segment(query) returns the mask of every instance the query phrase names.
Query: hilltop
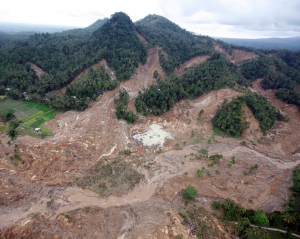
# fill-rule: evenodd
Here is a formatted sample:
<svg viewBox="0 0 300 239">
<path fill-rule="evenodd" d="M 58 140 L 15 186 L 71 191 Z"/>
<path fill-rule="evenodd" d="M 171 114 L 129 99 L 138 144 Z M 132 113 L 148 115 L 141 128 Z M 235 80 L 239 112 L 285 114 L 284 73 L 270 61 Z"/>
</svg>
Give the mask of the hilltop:
<svg viewBox="0 0 300 239">
<path fill-rule="evenodd" d="M 300 162 L 299 134 L 300 118 L 299 85 L 300 81 L 299 52 L 261 50 L 227 44 L 219 40 L 189 32 L 165 18 L 157 15 L 149 15 L 135 24 L 126 13 L 119 12 L 84 29 L 77 29 L 55 34 L 37 34 L 30 36 L 28 40 L 0 49 L 0 95 L 11 97 L 8 101 L 1 97 L 0 106 L 5 104 L 7 112 L 0 112 L 9 119 L 1 125 L 1 131 L 0 158 L 1 190 L 0 204 L 1 238 L 27 237 L 32 238 L 162 238 L 208 238 L 209 234 L 216 238 L 233 238 L 265 234 L 246 223 L 241 229 L 234 224 L 221 222 L 221 216 L 228 221 L 237 221 L 246 216 L 255 225 L 254 215 L 260 210 L 267 214 L 270 226 L 296 229 L 299 215 L 298 204 L 299 191 L 297 166 Z M 192 200 L 185 199 L 187 186 L 193 186 L 197 193 Z M 48 136 L 33 130 L 40 123 L 47 130 Z M 26 110 L 26 120 L 19 120 Z M 43 117 L 49 110 L 52 117 Z"/>
</svg>

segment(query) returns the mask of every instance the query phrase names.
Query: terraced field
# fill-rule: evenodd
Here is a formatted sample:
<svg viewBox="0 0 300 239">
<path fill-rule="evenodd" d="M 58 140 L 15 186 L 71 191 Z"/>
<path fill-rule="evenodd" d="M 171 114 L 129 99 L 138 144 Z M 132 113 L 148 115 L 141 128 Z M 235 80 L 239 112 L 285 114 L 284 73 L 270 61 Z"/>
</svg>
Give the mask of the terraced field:
<svg viewBox="0 0 300 239">
<path fill-rule="evenodd" d="M 49 136 L 51 135 L 51 131 L 44 126 L 45 123 L 50 120 L 55 118 L 55 114 L 54 113 L 49 107 L 31 102 L 18 101 L 10 99 L 6 99 L 5 101 L 1 102 L 0 103 L 0 112 L 8 112 L 12 113 L 19 119 L 24 123 L 18 128 L 24 128 L 30 131 L 30 132 L 34 131 L 34 128 L 40 128 L 43 134 Z"/>
</svg>

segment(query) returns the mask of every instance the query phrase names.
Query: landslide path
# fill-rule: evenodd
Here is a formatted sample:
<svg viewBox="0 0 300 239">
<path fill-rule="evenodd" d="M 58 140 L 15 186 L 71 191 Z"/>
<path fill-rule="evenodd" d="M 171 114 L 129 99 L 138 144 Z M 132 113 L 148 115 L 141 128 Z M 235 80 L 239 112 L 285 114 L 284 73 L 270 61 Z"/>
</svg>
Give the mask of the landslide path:
<svg viewBox="0 0 300 239">
<path fill-rule="evenodd" d="M 286 123 L 278 123 L 269 131 L 267 136 L 263 136 L 256 132 L 257 125 L 248 109 L 244 108 L 247 117 L 252 124 L 249 130 L 240 140 L 213 136 L 211 121 L 218 108 L 225 98 L 230 99 L 241 93 L 227 88 L 206 94 L 194 100 L 184 100 L 174 106 L 172 110 L 160 116 L 141 117 L 133 126 L 116 119 L 115 112 L 114 98 L 122 86 L 129 91 L 131 105 L 133 109 L 134 98 L 140 89 L 154 82 L 153 73 L 155 69 L 164 74 L 159 64 L 157 47 L 150 50 L 146 65 L 140 65 L 136 73 L 130 80 L 120 84 L 119 88 L 103 94 L 83 112 L 71 111 L 57 115 L 56 119 L 46 123 L 54 135 L 43 140 L 30 137 L 20 137 L 10 145 L 6 143 L 9 139 L 7 135 L 1 134 L 0 155 L 1 194 L 0 205 L 1 235 L 14 238 L 26 235 L 32 238 L 40 238 L 42 231 L 44 238 L 53 238 L 57 234 L 73 238 L 167 238 L 173 233 L 181 226 L 179 225 L 172 231 L 168 225 L 178 225 L 167 215 L 175 215 L 184 206 L 180 199 L 182 191 L 190 184 L 196 188 L 199 194 L 194 204 L 208 208 L 213 200 L 231 198 L 240 204 L 248 208 L 270 211 L 278 210 L 289 200 L 292 172 L 295 166 L 300 163 L 300 154 L 294 152 L 295 143 L 291 142 L 291 146 L 284 142 L 288 139 L 288 132 L 295 131 L 293 140 L 299 143 L 299 136 L 296 128 L 290 128 L 299 124 L 298 118 Z M 118 158 L 126 148 L 132 153 L 123 159 L 127 166 L 133 168 L 145 176 L 142 182 L 131 190 L 119 197 L 112 195 L 102 198 L 95 192 L 73 186 L 76 179 L 98 162 L 103 162 L 103 166 Z M 133 135 L 147 132 L 152 124 L 158 124 L 171 134 L 173 139 L 167 139 L 161 148 L 156 146 L 146 147 L 141 142 L 134 139 Z M 209 161 L 198 156 L 201 149 L 206 149 L 210 154 L 222 154 L 223 156 L 217 164 L 208 167 Z M 15 166 L 10 159 L 16 152 L 26 163 Z M 197 171 L 203 169 L 202 177 L 197 177 Z M 255 171 L 250 169 L 255 165 L 259 165 Z M 204 112 L 199 118 L 199 113 L 202 108 Z"/>
</svg>

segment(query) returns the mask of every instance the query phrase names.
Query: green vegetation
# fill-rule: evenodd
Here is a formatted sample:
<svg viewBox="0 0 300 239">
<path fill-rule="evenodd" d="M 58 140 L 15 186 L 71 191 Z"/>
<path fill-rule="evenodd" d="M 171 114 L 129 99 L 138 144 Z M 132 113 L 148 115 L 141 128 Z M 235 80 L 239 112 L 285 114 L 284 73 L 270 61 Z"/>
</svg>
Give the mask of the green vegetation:
<svg viewBox="0 0 300 239">
<path fill-rule="evenodd" d="M 16 101 L 8 98 L 4 101 L 0 103 L 1 109 L 5 112 L 12 112 L 17 118 L 17 120 L 11 121 L 9 124 L 8 134 L 13 138 L 17 137 L 17 132 L 20 133 L 20 128 L 23 128 L 32 131 L 36 128 L 40 128 L 44 135 L 51 135 L 51 131 L 44 126 L 45 123 L 50 120 L 55 118 L 54 112 L 48 107 L 44 105 L 37 104 L 32 102 Z M 23 124 L 19 124 L 20 121 Z"/>
<path fill-rule="evenodd" d="M 116 115 L 118 119 L 122 119 L 126 120 L 128 124 L 134 123 L 138 118 L 139 117 L 132 112 L 133 111 L 128 111 L 127 107 L 128 107 L 129 94 L 128 93 L 125 89 L 119 91 L 119 98 L 117 98 L 115 99 L 116 111 Z"/>
<path fill-rule="evenodd" d="M 215 224 L 213 217 L 208 213 L 207 213 L 205 209 L 201 207 L 197 208 L 189 208 L 179 214 L 184 218 L 184 222 L 190 229 L 190 234 L 194 236 L 199 239 L 216 238 L 222 238 L 219 231 L 215 229 L 214 223 Z"/>
<path fill-rule="evenodd" d="M 259 58 L 244 62 L 241 67 L 241 73 L 244 77 L 239 83 L 247 86 L 254 80 L 258 78 L 263 78 L 261 84 L 262 88 L 267 89 L 278 89 L 276 96 L 280 99 L 287 103 L 296 104 L 300 109 L 300 93 L 296 90 L 300 84 L 300 56 L 299 52 L 279 51 L 276 56 L 270 57 L 259 57 Z"/>
<path fill-rule="evenodd" d="M 281 88 L 276 92 L 276 96 L 283 101 L 290 104 L 295 104 L 300 110 L 300 93 L 296 90 L 295 89 L 293 90 L 282 88 Z"/>
<path fill-rule="evenodd" d="M 106 163 L 102 161 L 98 161 L 95 165 L 83 172 L 81 176 L 77 177 L 74 183 L 78 186 L 83 188 L 87 188 L 92 190 L 98 193 L 104 197 L 108 197 L 109 195 L 113 195 L 120 196 L 125 194 L 137 184 L 139 183 L 143 176 L 130 166 L 125 163 L 124 157 L 128 156 L 128 151 L 126 151 L 112 162 Z"/>
<path fill-rule="evenodd" d="M 255 225 L 262 226 L 267 226 L 269 225 L 269 221 L 266 215 L 261 211 L 256 211 L 253 216 L 252 220 Z"/>
<path fill-rule="evenodd" d="M 12 46 L 1 49 L 0 60 L 0 95 L 7 95 L 16 100 L 24 99 L 43 104 L 62 111 L 72 109 L 82 110 L 101 93 L 116 87 L 117 81 L 111 81 L 104 71 L 94 72 L 92 68 L 88 74 L 73 82 L 77 75 L 102 59 L 106 59 L 110 67 L 115 73 L 117 80 L 127 80 L 134 73 L 139 63 L 145 63 L 147 55 L 146 48 L 160 46 L 159 55 L 161 64 L 168 77 L 162 81 L 156 69 L 152 74 L 159 82 L 140 93 L 136 100 L 137 111 L 146 115 L 151 114 L 158 115 L 170 110 L 176 102 L 186 98 L 190 99 L 198 97 L 208 92 L 228 86 L 233 87 L 236 83 L 247 86 L 251 84 L 256 78 L 264 78 L 261 85 L 266 89 L 280 89 L 277 93 L 277 97 L 289 103 L 300 105 L 300 95 L 295 89 L 300 85 L 300 58 L 298 52 L 280 51 L 273 51 L 274 56 L 267 56 L 264 51 L 260 51 L 250 48 L 233 46 L 206 36 L 196 35 L 181 28 L 163 17 L 155 15 L 150 15 L 134 24 L 125 13 L 119 12 L 112 15 L 110 19 L 100 20 L 85 29 L 78 29 L 52 34 L 35 34 Z M 259 57 L 255 59 L 245 61 L 238 67 L 226 59 L 224 55 L 213 50 L 214 41 L 222 46 L 229 54 L 233 54 L 233 49 L 240 49 L 250 52 L 255 52 Z M 202 54 L 212 56 L 205 62 L 188 70 L 180 77 L 174 74 L 174 69 L 182 63 Z M 66 96 L 54 97 L 47 93 L 68 86 Z M 28 62 L 33 62 L 46 72 L 39 79 Z M 240 134 L 240 129 L 236 123 L 232 132 L 225 128 L 231 134 Z M 264 132 L 271 125 L 260 125 Z M 138 34 L 142 35 L 147 42 L 139 40 Z M 129 114 L 130 122 L 133 115 Z"/>
<path fill-rule="evenodd" d="M 137 110 L 145 115 L 153 114 L 158 115 L 168 111 L 174 106 L 174 104 L 183 99 L 190 98 L 195 98 L 200 96 L 205 93 L 227 86 L 233 86 L 233 82 L 238 78 L 237 72 L 237 68 L 220 53 L 214 53 L 209 60 L 202 64 L 190 69 L 182 76 L 178 76 L 174 74 L 165 79 L 160 81 L 156 84 L 151 85 L 151 86 L 138 94 L 135 103 Z"/>
<path fill-rule="evenodd" d="M 81 72 L 102 59 L 106 59 L 110 67 L 113 69 L 118 80 L 127 80 L 136 69 L 139 62 L 145 63 L 147 52 L 143 44 L 138 38 L 136 34 L 136 28 L 129 17 L 123 13 L 116 13 L 100 27 L 91 34 L 76 35 L 68 34 L 61 36 L 57 36 L 50 34 L 34 34 L 26 41 L 19 43 L 12 47 L 3 49 L 0 56 L 0 94 L 7 94 L 14 99 L 24 99 L 23 91 L 29 92 L 30 100 L 40 103 L 45 103 L 47 97 L 46 94 L 50 91 L 60 89 L 66 86 Z M 90 90 L 90 83 L 95 83 L 90 80 L 88 85 L 80 81 L 80 88 L 72 89 L 81 94 L 92 99 L 94 94 L 99 94 L 97 86 Z M 29 61 L 33 62 L 47 72 L 38 79 L 30 65 L 25 63 Z M 65 102 L 60 102 L 56 103 L 51 101 L 55 108 L 63 108 L 57 106 Z M 83 108 L 81 104 L 78 105 L 72 104 L 79 109 Z M 12 88 L 9 90 L 5 90 L 6 87 Z"/>
<path fill-rule="evenodd" d="M 252 210 L 248 210 L 245 208 L 236 204 L 233 200 L 229 199 L 225 199 L 227 200 L 223 203 L 218 201 L 213 202 L 212 206 L 217 210 L 223 210 L 224 214 L 221 218 L 221 220 L 238 221 L 236 228 L 236 232 L 240 237 L 249 239 L 260 238 L 268 238 L 268 234 L 267 232 L 251 226 L 250 223 L 251 222 L 255 224 L 258 223 L 266 225 L 268 220 L 263 212 L 256 212 Z M 256 224 L 260 227 L 261 225 Z"/>
<path fill-rule="evenodd" d="M 213 161 L 209 164 L 208 163 L 208 167 L 212 167 L 216 164 L 218 164 L 220 159 L 224 157 L 223 156 L 222 154 L 216 154 L 209 156 L 209 160 Z"/>
<path fill-rule="evenodd" d="M 196 175 L 199 179 L 200 178 L 202 177 L 205 170 L 205 169 L 203 166 L 202 169 L 197 170 Z"/>
<path fill-rule="evenodd" d="M 23 164 L 26 162 L 19 156 L 18 152 L 19 154 L 18 149 L 18 145 L 16 144 L 15 143 L 14 148 L 13 155 L 9 157 L 10 161 L 16 166 L 18 166 L 19 163 Z"/>
<path fill-rule="evenodd" d="M 267 100 L 264 96 L 249 92 L 239 97 L 234 99 L 228 103 L 226 98 L 216 114 L 213 119 L 213 126 L 218 129 L 226 135 L 235 136 L 241 136 L 244 130 L 248 128 L 249 124 L 246 120 L 242 108 L 243 105 L 247 105 L 259 123 L 260 127 L 264 134 L 265 134 L 267 130 L 274 126 L 276 119 L 284 121 L 288 120 L 286 116 L 284 115 Z"/>
<path fill-rule="evenodd" d="M 172 73 L 176 67 L 177 67 L 182 63 L 194 57 L 211 53 L 212 39 L 208 37 L 196 35 L 181 28 L 177 25 L 165 18 L 157 15 L 149 15 L 136 23 L 137 30 L 147 41 L 151 46 L 161 46 L 162 49 L 159 53 L 160 62 L 164 71 L 168 74 Z"/>
<path fill-rule="evenodd" d="M 192 186 L 190 185 L 189 184 L 185 190 L 184 190 L 183 194 L 183 198 L 189 200 L 195 199 L 196 198 L 198 194 L 196 189 Z"/>
<path fill-rule="evenodd" d="M 202 149 L 198 150 L 198 152 L 199 153 L 201 158 L 208 158 L 208 150 L 206 149 Z"/>
<path fill-rule="evenodd" d="M 106 91 L 116 88 L 117 84 L 117 80 L 111 80 L 109 75 L 105 71 L 102 66 L 98 69 L 90 68 L 87 75 L 84 75 L 74 81 L 67 87 L 66 92 L 64 96 L 49 95 L 44 103 L 57 110 L 63 111 L 73 109 L 83 110 L 88 107 L 91 101 L 96 99 L 99 95 Z"/>
<path fill-rule="evenodd" d="M 259 227 L 262 226 L 268 226 L 282 229 L 287 231 L 291 233 L 293 230 L 297 230 L 299 225 L 299 202 L 292 197 L 290 201 L 289 206 L 285 211 L 281 212 L 276 211 L 271 213 L 265 214 L 264 212 L 251 210 L 238 205 L 232 200 L 228 199 L 223 203 L 219 201 L 213 202 L 212 206 L 217 210 L 223 210 L 223 216 L 221 216 L 221 220 L 238 222 L 235 227 L 236 229 L 236 235 L 237 235 L 243 238 L 266 238 L 270 239 L 277 238 L 286 238 L 286 237 L 281 234 L 283 233 L 266 231 L 253 227 L 250 223 L 251 223 Z M 295 184 L 293 188 L 293 195 L 300 196 L 294 191 L 294 187 L 298 187 L 300 184 L 299 176 L 300 174 L 300 165 L 294 172 L 294 180 Z M 290 236 L 288 238 L 294 238 L 296 237 Z"/>
<path fill-rule="evenodd" d="M 214 127 L 218 128 L 227 135 L 232 136 L 241 136 L 241 135 L 244 131 L 244 130 L 248 128 L 249 124 L 246 120 L 246 118 L 242 109 L 243 103 L 244 103 L 242 100 L 238 99 L 234 99 L 230 102 L 228 104 L 227 99 L 225 99 L 222 104 L 217 113 L 214 117 L 212 122 Z"/>
</svg>

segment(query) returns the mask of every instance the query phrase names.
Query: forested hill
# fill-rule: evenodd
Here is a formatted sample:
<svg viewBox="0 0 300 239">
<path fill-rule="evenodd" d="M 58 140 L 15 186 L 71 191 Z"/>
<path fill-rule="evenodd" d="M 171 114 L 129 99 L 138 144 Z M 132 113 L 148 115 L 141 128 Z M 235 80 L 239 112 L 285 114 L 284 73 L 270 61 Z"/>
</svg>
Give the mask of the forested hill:
<svg viewBox="0 0 300 239">
<path fill-rule="evenodd" d="M 251 48 L 235 46 L 187 31 L 165 18 L 157 15 L 150 15 L 135 23 L 123 12 L 113 14 L 109 19 L 100 20 L 85 29 L 76 29 L 54 34 L 34 34 L 24 41 L 0 50 L 0 94 L 7 94 L 15 99 L 24 99 L 23 91 L 28 92 L 31 100 L 46 104 L 61 110 L 76 109 L 84 109 L 88 104 L 90 99 L 95 99 L 101 92 L 115 88 L 117 83 L 110 83 L 106 74 L 102 71 L 89 74 L 88 78 L 82 79 L 72 85 L 69 85 L 78 74 L 104 58 L 114 72 L 118 81 L 128 80 L 137 68 L 139 63 L 145 64 L 148 48 L 160 46 L 159 55 L 161 66 L 170 77 L 166 79 L 173 87 L 181 86 L 174 98 L 170 97 L 167 105 L 161 106 L 158 100 L 156 105 L 151 106 L 147 103 L 156 101 L 153 92 L 149 91 L 150 101 L 147 96 L 140 95 L 141 111 L 145 112 L 147 108 L 158 114 L 167 110 L 176 102 L 183 98 L 197 97 L 205 92 L 222 87 L 238 84 L 248 86 L 257 78 L 265 78 L 261 85 L 265 88 L 279 89 L 277 96 L 288 102 L 297 104 L 300 108 L 300 95 L 296 89 L 299 85 L 300 52 L 278 51 L 268 52 Z M 176 67 L 194 57 L 203 56 L 210 56 L 211 60 L 201 66 L 190 69 L 179 79 L 173 74 Z M 46 93 L 59 89 L 68 86 L 67 93 L 63 98 L 52 100 L 47 99 Z M 246 55 L 250 52 L 256 59 L 240 61 L 239 65 L 235 65 L 231 62 L 237 50 Z M 28 62 L 34 63 L 46 72 L 38 79 Z M 68 97 L 77 96 L 76 104 L 71 103 Z M 220 56 L 216 50 L 224 52 L 224 56 Z M 146 41 L 138 38 L 140 34 Z M 83 88 L 79 92 L 76 87 Z M 190 82 L 191 86 L 185 82 Z"/>
<path fill-rule="evenodd" d="M 111 68 L 115 71 L 116 75 L 119 80 L 127 80 L 137 67 L 139 62 L 144 62 L 146 58 L 147 52 L 144 46 L 139 40 L 136 34 L 135 26 L 129 17 L 123 13 L 116 13 L 100 27 L 90 35 L 83 37 L 73 34 L 74 37 L 69 37 L 67 32 L 60 34 L 36 34 L 31 36 L 29 40 L 19 43 L 15 46 L 3 49 L 0 56 L 0 82 L 3 95 L 4 88 L 8 87 L 12 88 L 11 94 L 16 98 L 22 97 L 22 92 L 36 93 L 43 96 L 49 91 L 59 89 L 67 85 L 82 71 L 104 58 L 106 59 Z M 29 67 L 25 67 L 28 61 L 33 62 L 44 70 L 48 74 L 43 74 L 41 79 L 37 80 Z"/>
<path fill-rule="evenodd" d="M 179 26 L 165 18 L 157 15 L 149 15 L 136 23 L 137 30 L 147 41 L 151 46 L 159 46 L 163 48 L 159 55 L 161 64 L 163 68 L 166 73 L 170 73 L 174 71 L 175 67 L 177 67 L 182 63 L 192 58 L 200 55 L 211 54 L 212 52 L 212 38 L 196 35 L 181 28 Z"/>
</svg>

